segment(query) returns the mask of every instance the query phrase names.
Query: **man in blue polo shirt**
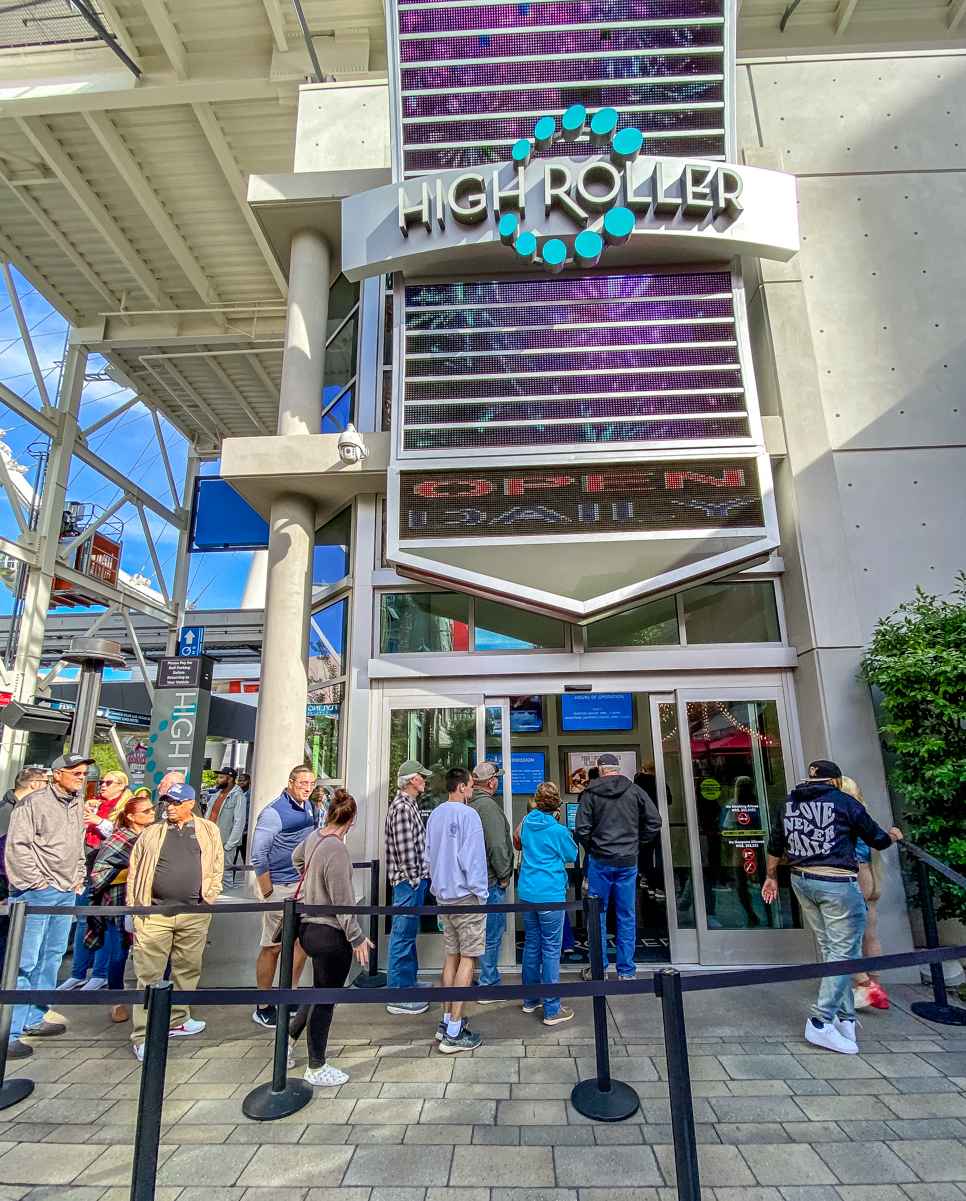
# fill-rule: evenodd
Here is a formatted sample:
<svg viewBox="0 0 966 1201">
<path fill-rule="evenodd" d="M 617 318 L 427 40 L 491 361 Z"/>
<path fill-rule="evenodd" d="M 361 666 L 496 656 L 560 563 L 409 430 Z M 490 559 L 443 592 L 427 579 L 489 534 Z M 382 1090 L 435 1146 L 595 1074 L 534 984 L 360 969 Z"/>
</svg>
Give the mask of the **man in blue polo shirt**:
<svg viewBox="0 0 966 1201">
<path fill-rule="evenodd" d="M 257 893 L 265 900 L 281 901 L 293 896 L 298 884 L 299 874 L 292 861 L 292 853 L 318 825 L 318 813 L 309 798 L 314 786 L 315 778 L 312 768 L 299 764 L 291 770 L 287 786 L 279 796 L 262 810 L 258 817 L 251 841 L 250 858 L 254 867 Z M 280 928 L 280 911 L 271 909 L 264 914 L 261 947 L 256 965 L 256 980 L 258 989 L 270 989 L 273 985 L 281 948 L 275 934 Z M 256 1007 L 251 1018 L 257 1024 L 274 1029 L 276 1022 L 276 1007 L 270 1005 Z M 293 960 L 293 983 L 299 981 L 305 960 L 301 945 L 296 941 Z"/>
</svg>

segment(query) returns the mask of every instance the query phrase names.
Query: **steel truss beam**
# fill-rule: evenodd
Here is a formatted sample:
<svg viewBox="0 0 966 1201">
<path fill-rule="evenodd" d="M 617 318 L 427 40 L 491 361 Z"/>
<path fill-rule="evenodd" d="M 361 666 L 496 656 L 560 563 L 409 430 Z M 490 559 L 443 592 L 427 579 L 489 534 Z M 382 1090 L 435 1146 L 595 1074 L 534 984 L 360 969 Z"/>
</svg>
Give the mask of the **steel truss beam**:
<svg viewBox="0 0 966 1201">
<path fill-rule="evenodd" d="M 178 78 L 182 80 L 187 79 L 189 74 L 187 56 L 183 42 L 174 25 L 163 0 L 141 0 L 141 4 L 156 35 Z"/>
<path fill-rule="evenodd" d="M 858 4 L 858 0 L 840 0 L 834 18 L 834 32 L 837 37 L 843 35 L 846 31 Z"/>
<path fill-rule="evenodd" d="M 5 261 L 2 264 L 2 272 L 6 289 L 34 379 L 42 407 L 46 411 L 51 409 L 50 401 L 45 380 L 40 368 L 30 331 L 25 319 L 16 285 L 9 268 L 9 263 Z"/>
</svg>

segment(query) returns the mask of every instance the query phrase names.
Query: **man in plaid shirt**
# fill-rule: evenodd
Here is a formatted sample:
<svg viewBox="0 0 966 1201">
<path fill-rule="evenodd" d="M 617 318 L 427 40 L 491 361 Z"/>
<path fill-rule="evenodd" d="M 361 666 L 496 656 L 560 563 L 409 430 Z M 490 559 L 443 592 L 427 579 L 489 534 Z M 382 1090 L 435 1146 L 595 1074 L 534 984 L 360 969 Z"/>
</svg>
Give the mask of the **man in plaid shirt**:
<svg viewBox="0 0 966 1201">
<path fill-rule="evenodd" d="M 425 831 L 417 800 L 425 790 L 430 772 L 417 761 L 410 760 L 402 763 L 397 776 L 398 790 L 388 809 L 385 826 L 386 856 L 388 878 L 393 888 L 392 905 L 397 906 L 416 907 L 424 904 L 428 885 L 428 873 L 424 865 Z M 403 917 L 393 916 L 389 944 L 388 987 L 411 988 L 415 986 L 418 968 L 416 942 L 419 926 L 419 916 Z M 387 1005 L 387 1012 L 398 1015 L 417 1015 L 428 1011 L 428 1003 L 419 1001 L 401 1001 Z"/>
</svg>

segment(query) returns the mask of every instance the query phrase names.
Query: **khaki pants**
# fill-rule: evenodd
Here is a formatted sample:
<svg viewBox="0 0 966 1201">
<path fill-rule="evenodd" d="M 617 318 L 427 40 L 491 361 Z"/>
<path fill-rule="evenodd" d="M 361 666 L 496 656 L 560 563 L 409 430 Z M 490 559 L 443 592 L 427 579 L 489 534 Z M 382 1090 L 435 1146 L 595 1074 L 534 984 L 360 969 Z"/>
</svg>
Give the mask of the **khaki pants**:
<svg viewBox="0 0 966 1201">
<path fill-rule="evenodd" d="M 188 914 L 174 915 L 153 914 L 134 918 L 134 943 L 132 952 L 139 990 L 162 980 L 169 958 L 171 962 L 171 981 L 175 990 L 194 990 L 198 985 L 211 914 Z M 148 1009 L 138 1004 L 133 1007 L 133 1022 L 132 1041 L 137 1044 L 144 1043 Z M 190 1018 L 189 1007 L 172 1006 L 170 1026 L 178 1026 Z"/>
</svg>

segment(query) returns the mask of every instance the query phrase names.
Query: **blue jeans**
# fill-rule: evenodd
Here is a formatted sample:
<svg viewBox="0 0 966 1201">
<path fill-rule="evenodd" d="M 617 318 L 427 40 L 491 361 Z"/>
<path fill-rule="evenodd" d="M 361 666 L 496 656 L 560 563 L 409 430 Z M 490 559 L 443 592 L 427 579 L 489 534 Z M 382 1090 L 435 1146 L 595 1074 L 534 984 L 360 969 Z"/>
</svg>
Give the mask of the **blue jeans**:
<svg viewBox="0 0 966 1201">
<path fill-rule="evenodd" d="M 415 986 L 418 968 L 416 941 L 419 928 L 419 916 L 403 916 L 393 915 L 390 936 L 388 958 L 388 987 L 410 988 Z M 402 881 L 393 886 L 393 906 L 417 907 L 424 904 L 428 883 L 424 878 L 415 889 L 408 881 Z"/>
<path fill-rule="evenodd" d="M 860 957 L 866 918 L 866 904 L 857 881 L 825 881 L 794 874 L 791 878 L 792 887 L 804 916 L 816 939 L 824 963 Z M 836 1017 L 850 1021 L 855 1019 L 851 975 L 822 978 L 816 1003 L 812 1009 L 813 1016 L 823 1022 L 832 1022 Z"/>
<path fill-rule="evenodd" d="M 106 940 L 103 946 L 95 950 L 90 949 L 83 943 L 86 930 L 86 918 L 82 912 L 76 915 L 76 923 L 74 935 L 71 974 L 74 978 L 85 979 L 89 970 L 92 976 L 104 979 L 108 977 L 109 952 Z M 76 897 L 76 907 L 85 907 L 91 904 L 91 892 L 89 884 L 82 893 Z"/>
<path fill-rule="evenodd" d="M 479 961 L 479 985 L 484 986 L 492 986 L 499 985 L 501 980 L 498 965 L 502 942 L 505 933 L 507 913 L 503 912 L 487 914 L 485 934 L 485 950 Z M 501 904 L 505 902 L 506 889 L 495 883 L 489 887 L 487 904 Z"/>
<path fill-rule="evenodd" d="M 10 901 L 22 900 L 30 904 L 64 907 L 64 915 L 28 914 L 25 924 L 17 985 L 18 989 L 51 990 L 55 988 L 61 961 L 67 945 L 77 894 L 50 888 L 10 892 Z M 30 1004 L 18 1006 L 14 1009 L 10 1036 L 11 1040 L 19 1038 L 25 1028 L 43 1020 L 45 1010 Z"/>
<path fill-rule="evenodd" d="M 124 987 L 124 978 L 129 949 L 122 930 L 113 920 L 106 925 L 103 947 L 97 951 L 98 956 L 103 952 L 105 956 L 105 975 L 108 981 L 108 989 L 121 991 Z M 95 970 L 98 963 L 95 957 Z"/>
<path fill-rule="evenodd" d="M 522 981 L 523 985 L 551 984 L 559 982 L 559 969 L 564 919 L 564 910 L 528 911 L 523 912 L 525 938 L 522 963 Z M 561 1007 L 560 997 L 533 997 L 524 1002 L 527 1006 L 542 1003 L 545 1018 L 556 1016 Z"/>
<path fill-rule="evenodd" d="M 601 902 L 601 936 L 603 961 L 605 972 L 608 966 L 607 932 L 606 923 L 610 900 L 613 895 L 616 919 L 616 951 L 617 971 L 619 976 L 634 976 L 636 971 L 634 958 L 636 939 L 636 888 L 637 870 L 635 866 L 623 867 L 611 867 L 588 855 L 586 867 L 589 894 L 598 897 Z"/>
</svg>

